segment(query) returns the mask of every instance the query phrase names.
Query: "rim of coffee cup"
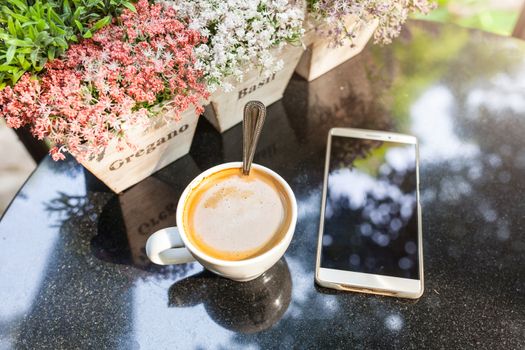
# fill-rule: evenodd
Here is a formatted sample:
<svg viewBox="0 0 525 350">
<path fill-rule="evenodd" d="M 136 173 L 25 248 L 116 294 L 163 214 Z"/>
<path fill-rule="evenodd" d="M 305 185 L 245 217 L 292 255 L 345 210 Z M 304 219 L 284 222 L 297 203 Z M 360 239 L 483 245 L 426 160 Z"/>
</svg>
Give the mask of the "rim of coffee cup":
<svg viewBox="0 0 525 350">
<path fill-rule="evenodd" d="M 229 162 L 214 166 L 206 170 L 193 179 L 185 188 L 178 202 L 176 213 L 176 221 L 180 236 L 186 247 L 191 253 L 208 262 L 223 266 L 233 266 L 244 265 L 248 263 L 255 263 L 260 260 L 262 261 L 281 245 L 286 244 L 288 237 L 294 233 L 297 217 L 297 204 L 295 196 L 289 184 L 278 174 L 274 171 L 264 166 L 252 162 L 252 167 L 265 172 L 270 175 L 281 183 L 286 193 L 291 200 L 291 217 L 290 224 L 286 233 L 279 242 L 267 251 L 261 254 L 251 258 L 242 260 L 226 260 L 215 258 L 203 252 L 190 242 L 186 235 L 185 229 L 183 223 L 183 215 L 186 200 L 191 190 L 197 186 L 203 179 L 221 170 L 233 168 L 242 168 L 242 162 Z"/>
</svg>

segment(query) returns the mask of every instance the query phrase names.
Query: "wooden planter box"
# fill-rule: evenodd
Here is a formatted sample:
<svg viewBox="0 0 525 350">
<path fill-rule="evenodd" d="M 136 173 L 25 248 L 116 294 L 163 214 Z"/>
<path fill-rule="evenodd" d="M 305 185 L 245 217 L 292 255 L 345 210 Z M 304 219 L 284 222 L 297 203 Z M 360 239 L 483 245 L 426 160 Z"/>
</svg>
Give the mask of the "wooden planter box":
<svg viewBox="0 0 525 350">
<path fill-rule="evenodd" d="M 134 185 L 155 172 L 188 153 L 192 142 L 198 120 L 193 107 L 181 114 L 181 120 L 166 122 L 163 116 L 170 112 L 169 110 L 161 112 L 152 122 L 151 126 L 145 130 L 140 127 L 128 131 L 129 139 L 136 147 L 135 149 L 126 146 L 124 150 L 118 151 L 116 140 L 107 147 L 103 153 L 94 159 L 82 161 L 81 164 L 116 193 L 120 192 Z"/>
<path fill-rule="evenodd" d="M 244 105 L 251 100 L 258 100 L 262 102 L 267 106 L 281 99 L 290 79 L 303 52 L 303 47 L 299 46 L 287 45 L 278 55 L 284 62 L 284 66 L 282 70 L 267 78 L 261 77 L 259 68 L 255 67 L 244 75 L 244 81 L 236 85 L 233 91 L 227 93 L 219 90 L 210 97 L 210 103 L 206 108 L 204 115 L 212 124 L 215 128 L 221 132 L 225 131 L 242 121 Z"/>
<path fill-rule="evenodd" d="M 314 29 L 312 24 L 307 24 L 306 34 L 303 40 L 307 48 L 300 60 L 296 68 L 296 73 L 308 81 L 312 81 L 322 75 L 351 58 L 360 53 L 366 45 L 377 27 L 377 22 L 372 22 L 364 27 L 355 41 L 355 46 L 346 45 L 341 47 L 332 47 L 330 39 L 325 37 Z M 350 17 L 347 22 L 350 26 L 354 20 Z"/>
</svg>

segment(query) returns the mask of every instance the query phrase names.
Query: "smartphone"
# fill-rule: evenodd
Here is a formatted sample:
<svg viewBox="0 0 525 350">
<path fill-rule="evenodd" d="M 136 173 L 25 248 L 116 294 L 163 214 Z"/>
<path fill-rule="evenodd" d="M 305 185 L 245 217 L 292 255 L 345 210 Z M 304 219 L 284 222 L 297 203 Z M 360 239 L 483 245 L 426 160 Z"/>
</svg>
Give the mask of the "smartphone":
<svg viewBox="0 0 525 350">
<path fill-rule="evenodd" d="M 422 295 L 424 290 L 421 209 L 419 201 L 419 160 L 417 139 L 413 136 L 387 132 L 360 129 L 334 128 L 329 131 L 327 145 L 321 215 L 316 262 L 315 281 L 322 286 L 336 289 L 417 299 Z"/>
</svg>

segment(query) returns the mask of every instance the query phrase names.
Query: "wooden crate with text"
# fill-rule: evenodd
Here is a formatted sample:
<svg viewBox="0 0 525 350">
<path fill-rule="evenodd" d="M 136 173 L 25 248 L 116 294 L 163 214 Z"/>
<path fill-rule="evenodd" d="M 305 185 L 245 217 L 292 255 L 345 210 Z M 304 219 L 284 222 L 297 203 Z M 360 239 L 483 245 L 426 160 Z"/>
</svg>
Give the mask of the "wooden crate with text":
<svg viewBox="0 0 525 350">
<path fill-rule="evenodd" d="M 364 49 L 377 27 L 377 22 L 372 22 L 363 28 L 355 41 L 353 46 L 347 45 L 339 47 L 333 47 L 330 38 L 324 36 L 316 30 L 312 24 L 307 24 L 306 32 L 303 41 L 307 47 L 296 68 L 296 73 L 308 81 L 312 81 L 322 75 L 353 57 L 360 53 Z M 350 17 L 347 25 L 351 26 L 353 21 Z"/>
<path fill-rule="evenodd" d="M 236 84 L 233 91 L 229 92 L 218 91 L 210 96 L 210 103 L 206 108 L 204 115 L 212 123 L 215 128 L 221 132 L 225 131 L 242 121 L 244 105 L 251 100 L 259 100 L 267 106 L 281 99 L 290 79 L 303 52 L 303 46 L 286 45 L 279 54 L 280 58 L 284 61 L 284 68 L 269 77 L 261 77 L 259 68 L 255 67 L 245 74 L 243 82 Z"/>
<path fill-rule="evenodd" d="M 188 153 L 190 148 L 197 124 L 198 118 L 193 107 L 182 113 L 180 120 L 165 122 L 170 119 L 163 115 L 159 115 L 149 128 L 145 129 L 137 127 L 129 131 L 128 138 L 135 145 L 135 149 L 126 146 L 124 150 L 117 150 L 117 142 L 115 141 L 108 146 L 101 155 L 93 159 L 82 161 L 82 165 L 114 191 L 118 193 L 130 187 L 169 164 Z"/>
</svg>

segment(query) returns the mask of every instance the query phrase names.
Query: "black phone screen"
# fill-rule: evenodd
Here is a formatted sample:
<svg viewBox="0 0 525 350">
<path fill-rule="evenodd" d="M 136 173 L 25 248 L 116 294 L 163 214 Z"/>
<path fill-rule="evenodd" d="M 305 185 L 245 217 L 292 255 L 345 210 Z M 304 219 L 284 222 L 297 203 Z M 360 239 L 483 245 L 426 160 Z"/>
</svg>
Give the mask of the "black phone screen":
<svg viewBox="0 0 525 350">
<path fill-rule="evenodd" d="M 327 185 L 321 255 L 321 267 L 326 268 L 414 279 L 419 279 L 417 189 L 416 160 L 417 145 L 338 136 L 332 136 Z"/>
</svg>

